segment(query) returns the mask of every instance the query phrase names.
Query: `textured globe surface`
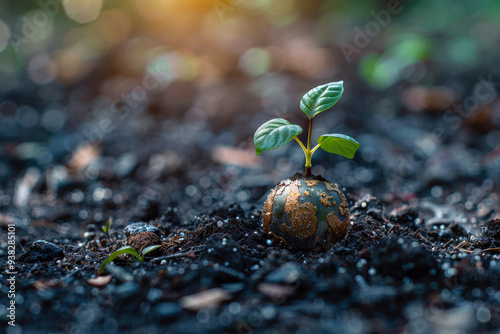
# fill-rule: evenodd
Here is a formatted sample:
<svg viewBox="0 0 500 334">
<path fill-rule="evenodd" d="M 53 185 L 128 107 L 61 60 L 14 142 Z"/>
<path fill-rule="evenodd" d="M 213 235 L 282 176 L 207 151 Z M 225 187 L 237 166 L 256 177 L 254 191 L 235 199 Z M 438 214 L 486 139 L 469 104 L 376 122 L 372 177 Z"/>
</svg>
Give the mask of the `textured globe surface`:
<svg viewBox="0 0 500 334">
<path fill-rule="evenodd" d="M 318 176 L 314 176 L 306 178 L 301 174 L 296 174 L 292 178 L 281 181 L 270 193 L 263 207 L 262 219 L 264 230 L 285 243 L 291 248 L 297 250 L 311 250 L 317 248 L 329 249 L 337 242 L 345 237 L 350 227 L 349 210 L 347 201 L 343 193 L 333 184 Z"/>
</svg>

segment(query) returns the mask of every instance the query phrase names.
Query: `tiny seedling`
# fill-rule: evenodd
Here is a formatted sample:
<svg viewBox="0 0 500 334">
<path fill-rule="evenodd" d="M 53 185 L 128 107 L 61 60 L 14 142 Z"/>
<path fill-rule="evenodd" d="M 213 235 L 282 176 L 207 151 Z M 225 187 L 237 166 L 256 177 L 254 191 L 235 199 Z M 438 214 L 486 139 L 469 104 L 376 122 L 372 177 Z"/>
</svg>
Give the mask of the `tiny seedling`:
<svg viewBox="0 0 500 334">
<path fill-rule="evenodd" d="M 154 245 L 146 248 L 142 251 L 142 254 L 139 254 L 133 247 L 129 246 L 125 246 L 120 248 L 114 252 L 100 265 L 99 270 L 99 274 L 104 274 L 106 265 L 112 261 L 120 255 L 125 254 L 130 254 L 135 256 L 139 262 L 144 262 L 145 256 L 146 255 L 151 252 L 163 246 L 161 245 Z"/>
<path fill-rule="evenodd" d="M 109 236 L 110 226 L 112 222 L 112 218 L 110 218 L 112 217 L 108 218 L 106 225 L 102 227 L 102 229 L 106 236 L 109 242 L 110 241 L 111 241 Z"/>
<path fill-rule="evenodd" d="M 299 106 L 309 119 L 309 125 L 307 141 L 307 147 L 297 137 L 303 130 L 299 125 L 295 125 L 282 118 L 276 118 L 269 121 L 260 126 L 255 133 L 254 138 L 254 142 L 257 156 L 263 151 L 274 149 L 282 146 L 295 139 L 298 143 L 304 152 L 306 161 L 305 168 L 305 177 L 311 176 L 311 159 L 314 152 L 320 147 L 330 153 L 338 154 L 351 159 L 360 145 L 356 140 L 348 136 L 341 134 L 325 134 L 320 136 L 317 140 L 318 144 L 311 149 L 311 140 L 313 121 L 316 116 L 336 104 L 344 92 L 343 81 L 333 82 L 316 87 L 305 94 L 302 98 Z"/>
</svg>

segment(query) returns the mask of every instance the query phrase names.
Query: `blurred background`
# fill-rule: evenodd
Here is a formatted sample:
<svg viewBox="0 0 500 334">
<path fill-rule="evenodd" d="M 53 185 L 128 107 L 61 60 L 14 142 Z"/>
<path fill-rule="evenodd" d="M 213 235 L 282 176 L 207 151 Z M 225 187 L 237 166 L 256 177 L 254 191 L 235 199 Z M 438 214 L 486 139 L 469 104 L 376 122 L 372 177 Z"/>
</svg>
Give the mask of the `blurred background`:
<svg viewBox="0 0 500 334">
<path fill-rule="evenodd" d="M 308 120 L 299 108 L 299 100 L 311 87 L 333 81 L 344 80 L 345 95 L 333 109 L 318 116 L 313 136 L 339 132 L 355 137 L 362 145 L 353 161 L 318 151 L 313 158 L 313 170 L 357 193 L 371 191 L 389 201 L 395 198 L 408 201 L 418 195 L 459 200 L 484 195 L 495 187 L 500 173 L 500 100 L 497 95 L 499 84 L 500 2 L 494 0 L 474 1 L 433 0 L 407 1 L 251 0 L 4 0 L 0 1 L 0 184 L 5 190 L 0 195 L 0 205 L 6 206 L 17 199 L 14 187 L 20 175 L 44 175 L 47 189 L 57 191 L 60 183 L 78 173 L 91 180 L 108 180 L 110 172 L 120 179 L 131 177 L 158 182 L 184 182 L 186 195 L 209 207 L 215 201 L 202 194 L 215 181 L 230 175 L 238 180 L 225 194 L 234 201 L 259 200 L 264 193 L 244 189 L 268 186 L 303 169 L 304 159 L 301 149 L 293 143 L 255 157 L 252 134 L 263 122 L 279 116 L 305 128 Z M 89 193 L 99 200 L 111 196 L 100 186 Z M 209 193 L 215 200 L 225 198 L 216 191 Z M 224 173 L 213 174 L 222 167 Z"/>
</svg>

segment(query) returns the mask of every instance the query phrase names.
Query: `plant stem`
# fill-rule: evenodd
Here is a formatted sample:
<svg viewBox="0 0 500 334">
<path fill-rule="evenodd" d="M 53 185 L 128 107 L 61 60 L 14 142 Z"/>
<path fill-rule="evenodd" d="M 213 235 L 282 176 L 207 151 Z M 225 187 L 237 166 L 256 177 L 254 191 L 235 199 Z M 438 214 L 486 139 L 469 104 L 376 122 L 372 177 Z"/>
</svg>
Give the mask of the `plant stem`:
<svg viewBox="0 0 500 334">
<path fill-rule="evenodd" d="M 313 151 L 311 151 L 311 140 L 312 132 L 313 118 L 310 118 L 309 122 L 308 137 L 307 143 L 307 147 L 305 151 L 306 160 L 305 169 L 305 177 L 307 177 L 311 176 L 311 166 L 312 168 L 311 159 Z"/>
<path fill-rule="evenodd" d="M 310 151 L 311 141 L 312 131 L 313 119 L 312 117 L 309 121 L 308 137 L 307 144 L 307 150 Z"/>
</svg>

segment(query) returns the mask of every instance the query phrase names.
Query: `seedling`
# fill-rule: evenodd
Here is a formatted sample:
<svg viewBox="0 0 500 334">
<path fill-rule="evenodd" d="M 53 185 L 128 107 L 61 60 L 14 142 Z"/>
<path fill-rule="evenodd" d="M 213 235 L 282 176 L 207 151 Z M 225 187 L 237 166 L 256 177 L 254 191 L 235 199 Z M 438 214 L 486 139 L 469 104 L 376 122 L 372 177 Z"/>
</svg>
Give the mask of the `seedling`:
<svg viewBox="0 0 500 334">
<path fill-rule="evenodd" d="M 125 246 L 120 248 L 114 252 L 100 265 L 99 270 L 99 274 L 104 274 L 106 265 L 112 261 L 120 255 L 125 254 L 130 254 L 135 256 L 139 262 L 144 262 L 145 256 L 146 255 L 151 252 L 163 246 L 161 245 L 154 245 L 146 248 L 142 251 L 142 254 L 139 254 L 133 247 L 129 246 Z"/>
<path fill-rule="evenodd" d="M 102 229 L 106 236 L 109 242 L 110 240 L 111 242 L 109 235 L 110 226 L 112 222 L 112 218 L 110 218 L 112 217 L 108 218 L 106 225 L 102 227 Z"/>
<path fill-rule="evenodd" d="M 325 134 L 320 136 L 317 140 L 318 144 L 311 149 L 311 137 L 314 117 L 335 105 L 341 97 L 344 90 L 343 81 L 329 83 L 316 87 L 305 94 L 302 98 L 299 106 L 309 119 L 309 124 L 307 142 L 305 146 L 297 136 L 304 131 L 299 125 L 292 124 L 286 120 L 281 118 L 276 118 L 269 121 L 260 126 L 255 133 L 254 138 L 254 142 L 257 156 L 263 151 L 274 149 L 282 146 L 295 139 L 298 143 L 304 152 L 306 161 L 305 168 L 305 177 L 311 176 L 311 159 L 314 152 L 319 148 L 331 153 L 340 155 L 352 159 L 360 145 L 354 138 L 341 134 Z"/>
<path fill-rule="evenodd" d="M 299 173 L 288 179 L 281 181 L 270 193 L 262 210 L 262 221 L 264 230 L 274 237 L 280 240 L 291 249 L 307 251 L 322 248 L 326 250 L 346 236 L 350 226 L 350 217 L 348 203 L 344 195 L 336 185 L 319 176 L 311 175 L 311 159 L 313 154 L 319 147 L 330 153 L 338 154 L 351 159 L 360 145 L 354 138 L 341 134 L 323 134 L 317 140 L 318 144 L 311 149 L 311 140 L 313 121 L 317 115 L 335 105 L 343 94 L 343 81 L 329 83 L 316 87 L 305 94 L 300 103 L 301 110 L 309 117 L 307 145 L 303 144 L 297 136 L 302 132 L 302 128 L 281 118 L 272 119 L 258 128 L 254 136 L 255 149 L 258 156 L 262 151 L 278 148 L 295 139 L 303 150 L 306 158 L 305 175 Z"/>
</svg>

